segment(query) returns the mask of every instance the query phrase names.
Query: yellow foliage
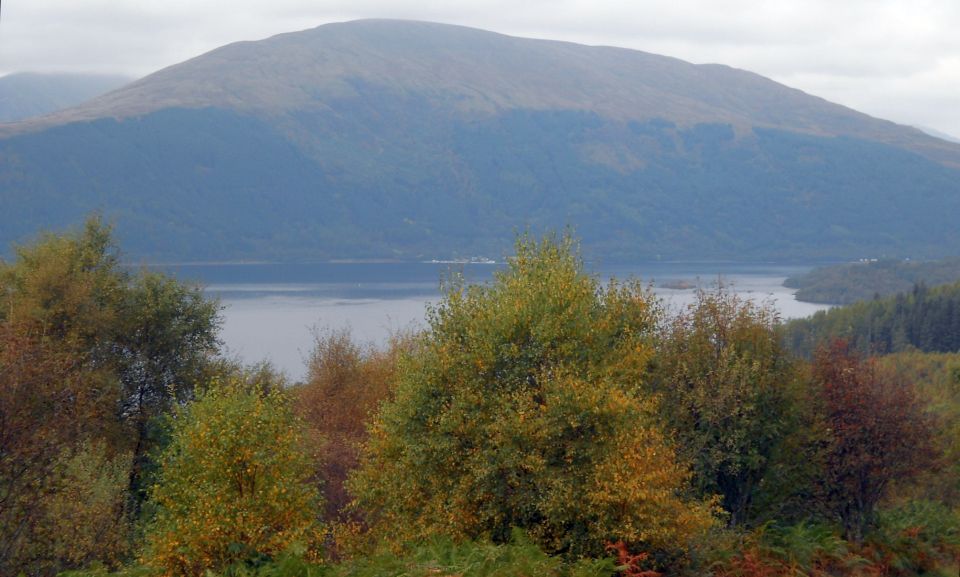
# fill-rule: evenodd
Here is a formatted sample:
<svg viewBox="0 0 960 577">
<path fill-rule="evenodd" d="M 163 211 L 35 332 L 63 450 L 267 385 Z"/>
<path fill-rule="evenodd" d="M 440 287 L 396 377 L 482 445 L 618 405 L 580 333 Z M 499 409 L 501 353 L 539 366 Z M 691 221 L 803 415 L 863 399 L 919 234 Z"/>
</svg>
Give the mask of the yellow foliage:
<svg viewBox="0 0 960 577">
<path fill-rule="evenodd" d="M 109 458 L 104 442 L 83 443 L 77 450 L 63 452 L 59 464 L 62 488 L 48 498 L 46 505 L 46 528 L 51 538 L 53 555 L 67 566 L 84 566 L 95 560 L 111 565 L 120 562 L 127 551 L 127 528 L 125 514 L 126 489 L 128 485 L 131 454 L 125 453 Z"/>
<path fill-rule="evenodd" d="M 300 421 L 294 416 L 287 395 L 281 390 L 262 392 L 234 382 L 212 387 L 177 417 L 172 441 L 161 461 L 161 478 L 151 495 L 158 508 L 156 518 L 148 530 L 146 550 L 142 560 L 145 564 L 162 569 L 164 575 L 201 575 L 208 569 L 216 569 L 257 556 L 273 556 L 295 545 L 308 547 L 308 555 L 318 557 L 322 531 L 320 523 L 320 498 L 310 481 L 312 457 L 302 438 Z"/>
<path fill-rule="evenodd" d="M 628 541 L 637 548 L 679 548 L 713 522 L 709 507 L 682 499 L 688 476 L 652 422 L 652 399 L 639 397 L 653 349 L 652 340 L 657 312 L 648 293 L 638 283 L 602 285 L 584 272 L 570 239 L 537 241 L 521 240 L 509 267 L 489 286 L 455 287 L 429 315 L 430 327 L 412 353 L 400 366 L 395 399 L 384 405 L 373 424 L 360 468 L 350 480 L 356 503 L 375 535 L 393 544 L 439 534 L 507 542 L 514 527 L 522 528 L 549 551 L 578 555 L 602 555 L 605 541 Z"/>
</svg>

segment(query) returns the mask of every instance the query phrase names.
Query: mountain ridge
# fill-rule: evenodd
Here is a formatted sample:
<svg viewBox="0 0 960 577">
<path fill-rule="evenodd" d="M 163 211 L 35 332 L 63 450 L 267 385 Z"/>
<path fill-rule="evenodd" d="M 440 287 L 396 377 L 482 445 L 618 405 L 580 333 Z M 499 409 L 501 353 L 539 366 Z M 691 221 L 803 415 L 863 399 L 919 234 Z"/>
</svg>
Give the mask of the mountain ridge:
<svg viewBox="0 0 960 577">
<path fill-rule="evenodd" d="M 0 201 L 9 210 L 0 220 L 0 242 L 22 239 L 38 227 L 62 227 L 96 208 L 117 219 L 120 235 L 137 256 L 168 260 L 201 260 L 373 258 L 409 259 L 502 254 L 517 230 L 541 231 L 575 225 L 587 245 L 613 259 L 698 258 L 740 260 L 858 258 L 864 256 L 942 257 L 960 238 L 951 216 L 960 212 L 960 147 L 907 127 L 874 118 L 748 72 L 714 64 L 699 65 L 634 50 L 519 38 L 464 27 L 409 21 L 369 20 L 327 25 L 257 41 L 231 44 L 162 70 L 80 106 L 44 118 L 0 127 Z"/>
<path fill-rule="evenodd" d="M 401 91 L 418 87 L 416 82 L 397 81 L 397 47 L 406 42 L 418 41 L 431 49 L 446 48 L 444 67 L 431 59 L 419 64 L 412 56 L 430 57 L 423 47 L 402 59 L 412 79 L 429 80 L 428 88 L 452 90 L 464 99 L 456 104 L 473 112 L 496 112 L 504 109 L 591 110 L 607 117 L 623 120 L 667 119 L 682 125 L 722 121 L 742 128 L 755 126 L 794 130 L 812 134 L 864 136 L 906 146 L 926 154 L 943 149 L 937 159 L 960 167 L 960 147 L 911 127 L 876 118 L 776 82 L 751 72 L 721 64 L 693 64 L 679 59 L 626 48 L 585 45 L 562 41 L 521 38 L 469 27 L 408 20 L 372 19 L 322 25 L 308 30 L 278 34 L 263 40 L 232 43 L 159 71 L 90 102 L 16 127 L 5 127 L 1 135 L 40 127 L 109 116 L 119 118 L 143 115 L 163 108 L 215 106 L 264 113 L 317 104 L 350 87 L 331 83 L 345 77 L 373 81 L 391 78 Z M 286 59 L 299 63 L 304 77 L 329 81 L 267 90 L 265 81 L 249 82 L 254 71 L 270 79 L 276 78 L 276 71 L 265 66 Z M 535 65 L 516 66 L 511 75 L 503 73 L 504 62 L 482 61 L 481 52 L 504 42 L 534 55 Z M 558 68 L 576 63 L 580 72 L 596 67 L 606 59 L 589 57 L 591 52 L 616 59 L 595 72 L 589 82 L 550 80 Z M 692 98 L 678 93 L 693 80 L 717 87 L 727 83 L 732 75 L 741 83 L 737 90 Z M 626 89 L 612 85 L 610 74 L 657 70 L 672 68 L 671 74 L 662 74 L 651 82 L 631 82 Z M 793 118 L 751 117 L 773 98 L 790 99 Z M 359 38 L 368 46 L 387 41 L 391 50 L 371 48 L 340 64 L 325 54 L 344 56 Z M 527 81 L 508 90 L 481 81 L 498 75 Z M 474 58 L 450 62 L 451 38 L 459 40 L 456 49 Z M 479 64 L 483 66 L 477 98 L 469 99 Z M 424 42 L 422 31 L 443 32 L 442 38 Z M 558 63 L 556 55 L 543 56 L 543 50 L 560 50 L 565 61 Z M 830 114 L 829 124 L 809 118 L 814 113 Z M 221 67 L 232 64 L 243 68 L 225 76 Z M 849 130 L 854 121 L 866 122 L 870 127 Z M 274 56 L 258 56 L 270 50 L 282 51 Z M 184 87 L 184 74 L 195 81 Z M 370 63 L 378 59 L 384 64 L 378 69 Z M 664 93 L 681 102 L 668 103 Z"/>
</svg>

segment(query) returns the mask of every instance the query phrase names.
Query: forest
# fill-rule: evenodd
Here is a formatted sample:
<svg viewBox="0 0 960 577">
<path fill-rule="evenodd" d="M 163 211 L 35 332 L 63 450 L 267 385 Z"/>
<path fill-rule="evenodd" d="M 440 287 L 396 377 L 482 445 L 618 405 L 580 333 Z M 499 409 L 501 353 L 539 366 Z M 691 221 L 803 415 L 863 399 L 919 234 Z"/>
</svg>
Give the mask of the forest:
<svg viewBox="0 0 960 577">
<path fill-rule="evenodd" d="M 818 312 L 809 318 L 790 321 L 786 326 L 785 338 L 792 351 L 799 355 L 811 356 L 822 341 L 831 337 L 844 339 L 864 354 L 882 354 L 917 350 L 927 352 L 960 352 L 960 282 L 929 288 L 924 284 L 915 284 L 910 290 L 889 297 L 857 302 L 847 306 Z"/>
<path fill-rule="evenodd" d="M 886 297 L 908 292 L 916 285 L 935 286 L 960 282 L 960 258 L 954 257 L 946 259 L 930 261 L 918 261 L 889 259 L 841 264 L 817 268 L 804 274 L 786 279 L 784 286 L 797 289 L 796 300 L 830 304 L 851 304 L 858 301 Z"/>
<path fill-rule="evenodd" d="M 586 273 L 578 244 L 570 235 L 519 236 L 507 266 L 487 285 L 471 285 L 452 279 L 420 331 L 397 333 L 383 348 L 358 341 L 345 329 L 318 333 L 304 382 L 289 382 L 268 365 L 244 366 L 220 351 L 221 306 L 200 290 L 165 275 L 126 266 L 109 227 L 94 217 L 77 231 L 40 236 L 0 266 L 0 576 L 395 576 L 744 577 L 957 575 L 960 556 L 960 369 L 955 287 L 925 290 L 832 311 L 805 323 L 784 325 L 775 310 L 720 289 L 701 292 L 689 308 L 669 312 L 640 281 L 595 278 Z"/>
</svg>

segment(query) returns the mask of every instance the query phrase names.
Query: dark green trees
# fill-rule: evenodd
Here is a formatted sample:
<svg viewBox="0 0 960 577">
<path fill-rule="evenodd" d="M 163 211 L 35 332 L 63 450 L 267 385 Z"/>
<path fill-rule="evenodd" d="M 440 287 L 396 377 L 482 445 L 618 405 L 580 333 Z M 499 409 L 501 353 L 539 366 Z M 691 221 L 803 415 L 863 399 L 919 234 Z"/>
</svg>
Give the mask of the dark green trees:
<svg viewBox="0 0 960 577">
<path fill-rule="evenodd" d="M 856 303 L 852 305 L 820 312 L 809 318 L 794 320 L 787 325 L 786 337 L 788 345 L 795 354 L 811 358 L 819 345 L 833 338 L 843 338 L 863 354 L 886 354 L 916 349 L 927 352 L 960 352 L 960 283 L 932 288 L 916 284 L 912 290 L 892 297 Z"/>
<path fill-rule="evenodd" d="M 795 396 L 798 383 L 797 367 L 781 343 L 777 332 L 778 316 L 771 306 L 752 304 L 721 288 L 715 293 L 700 291 L 694 304 L 677 315 L 667 328 L 661 342 L 655 390 L 662 395 L 662 411 L 668 426 L 674 434 L 680 456 L 692 465 L 694 486 L 701 495 L 719 494 L 732 526 L 749 520 L 754 499 L 784 442 L 793 431 L 797 420 Z"/>
</svg>

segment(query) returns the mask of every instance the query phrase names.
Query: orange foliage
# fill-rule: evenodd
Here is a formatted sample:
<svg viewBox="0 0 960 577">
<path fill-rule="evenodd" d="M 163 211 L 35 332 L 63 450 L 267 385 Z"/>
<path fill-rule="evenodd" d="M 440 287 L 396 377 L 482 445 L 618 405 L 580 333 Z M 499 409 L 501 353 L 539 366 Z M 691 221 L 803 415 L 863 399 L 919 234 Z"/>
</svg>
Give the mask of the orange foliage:
<svg viewBox="0 0 960 577">
<path fill-rule="evenodd" d="M 361 444 L 366 438 L 366 424 L 381 401 L 388 399 L 393 389 L 397 364 L 402 351 L 411 347 L 411 338 L 403 334 L 394 335 L 386 349 L 359 344 L 353 340 L 348 329 L 317 333 L 314 350 L 308 362 L 307 382 L 297 389 L 296 409 L 323 448 L 323 459 L 317 474 L 324 487 L 327 519 L 335 519 L 350 500 L 343 484 L 349 472 L 357 466 Z"/>
<path fill-rule="evenodd" d="M 625 543 L 621 540 L 614 543 L 607 543 L 606 548 L 607 552 L 615 556 L 618 568 L 621 573 L 624 577 L 661 577 L 662 573 L 651 569 L 645 569 L 644 565 L 649 558 L 649 552 L 642 552 L 638 554 L 632 554 Z"/>
</svg>

